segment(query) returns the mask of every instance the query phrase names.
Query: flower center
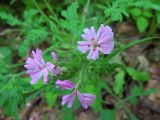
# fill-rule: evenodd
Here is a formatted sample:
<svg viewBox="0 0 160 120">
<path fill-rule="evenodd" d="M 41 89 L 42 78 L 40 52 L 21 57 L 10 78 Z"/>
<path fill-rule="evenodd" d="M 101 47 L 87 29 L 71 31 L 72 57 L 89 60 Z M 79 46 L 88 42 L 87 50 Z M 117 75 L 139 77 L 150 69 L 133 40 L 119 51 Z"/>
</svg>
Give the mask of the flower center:
<svg viewBox="0 0 160 120">
<path fill-rule="evenodd" d="M 93 48 L 99 47 L 99 43 L 98 45 L 96 38 L 94 36 L 91 40 Z"/>
<path fill-rule="evenodd" d="M 93 47 L 95 48 L 99 46 L 97 42 L 95 41 L 93 41 L 92 44 Z"/>
<path fill-rule="evenodd" d="M 41 70 L 43 68 L 39 66 L 38 65 L 38 69 Z"/>
</svg>

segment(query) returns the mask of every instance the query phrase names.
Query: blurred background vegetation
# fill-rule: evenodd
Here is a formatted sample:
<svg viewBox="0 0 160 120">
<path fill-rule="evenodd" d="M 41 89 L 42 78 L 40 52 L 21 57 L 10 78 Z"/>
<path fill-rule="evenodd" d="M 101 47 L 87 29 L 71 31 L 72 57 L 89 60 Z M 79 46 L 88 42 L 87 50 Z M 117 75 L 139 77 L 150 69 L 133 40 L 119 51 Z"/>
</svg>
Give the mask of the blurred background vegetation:
<svg viewBox="0 0 160 120">
<path fill-rule="evenodd" d="M 70 79 L 74 80 L 79 73 L 79 68 L 81 68 L 81 64 L 76 61 L 81 61 L 79 56 L 82 56 L 82 59 L 87 56 L 83 55 L 76 50 L 77 45 L 77 41 L 81 39 L 80 37 L 84 28 L 92 26 L 98 28 L 100 24 L 110 25 L 112 27 L 115 34 L 115 48 L 120 48 L 131 42 L 149 37 L 155 37 L 159 36 L 160 30 L 160 0 L 0 0 L 0 84 L 0 119 L 11 119 L 50 120 L 54 119 L 59 120 L 63 119 L 68 120 L 74 119 L 81 120 L 95 120 L 99 119 L 104 120 L 126 120 L 130 119 L 155 120 L 159 120 L 160 116 L 160 96 L 159 86 L 160 75 L 159 71 L 160 67 L 160 41 L 151 41 L 130 48 L 119 55 L 116 55 L 110 62 L 106 62 L 106 58 L 104 57 L 95 63 L 90 63 L 96 67 L 91 66 L 92 73 L 83 76 L 92 79 L 96 79 L 94 83 L 90 83 L 86 88 L 86 91 L 94 91 L 98 96 L 92 110 L 92 108 L 85 110 L 81 109 L 78 102 L 72 109 L 62 108 L 60 104 L 61 100 L 59 96 L 59 91 L 50 85 L 44 87 L 40 81 L 37 85 L 31 86 L 29 83 L 30 79 L 25 74 L 25 70 L 23 66 L 26 59 L 31 54 L 31 50 L 38 48 L 44 50 L 44 56 L 47 61 L 53 59 L 49 55 L 52 50 L 56 51 L 58 55 L 61 59 L 59 63 L 70 72 L 66 72 L 59 77 L 61 79 Z M 98 84 L 102 84 L 97 86 L 97 90 L 94 89 L 96 82 L 103 80 L 104 82 Z M 113 96 L 112 92 L 117 96 L 115 100 Z M 102 85 L 107 82 L 108 86 Z M 130 117 L 127 117 L 125 110 Z M 109 93 L 106 91 L 110 91 L 110 87 L 112 89 Z"/>
</svg>

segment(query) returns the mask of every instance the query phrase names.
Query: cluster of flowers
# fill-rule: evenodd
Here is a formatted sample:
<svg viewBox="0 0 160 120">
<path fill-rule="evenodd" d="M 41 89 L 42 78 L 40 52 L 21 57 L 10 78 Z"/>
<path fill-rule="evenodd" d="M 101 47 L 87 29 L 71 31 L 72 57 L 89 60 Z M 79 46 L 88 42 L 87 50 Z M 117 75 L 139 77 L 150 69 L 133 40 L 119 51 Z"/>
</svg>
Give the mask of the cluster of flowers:
<svg viewBox="0 0 160 120">
<path fill-rule="evenodd" d="M 97 33 L 96 32 L 94 27 L 92 26 L 89 30 L 89 28 L 84 29 L 84 34 L 82 34 L 82 38 L 86 41 L 78 41 L 78 50 L 79 50 L 83 53 L 85 53 L 90 50 L 90 51 L 87 57 L 89 59 L 96 60 L 99 56 L 99 51 L 103 53 L 104 54 L 109 54 L 114 47 L 114 45 L 113 38 L 114 34 L 109 26 L 105 26 L 102 24 L 99 29 Z M 53 73 L 54 76 L 56 76 L 61 73 L 61 69 L 58 65 L 57 68 L 53 63 L 49 62 L 45 62 L 42 56 L 42 51 L 38 49 L 35 50 L 37 51 L 32 51 L 33 57 L 34 58 L 28 58 L 24 67 L 28 69 L 27 72 L 31 78 L 31 84 L 33 84 L 37 83 L 40 78 L 43 77 L 43 83 L 46 84 L 49 78 L 49 72 Z M 94 100 L 97 97 L 93 94 L 86 94 L 79 92 L 78 87 L 78 85 L 73 84 L 71 81 L 67 80 L 58 80 L 55 82 L 56 86 L 57 86 L 64 90 L 65 89 L 69 90 L 73 90 L 74 91 L 70 94 L 66 95 L 62 97 L 62 106 L 68 103 L 68 108 L 70 108 L 72 107 L 75 96 L 77 95 L 83 108 L 88 108 L 88 104 L 89 105 L 93 104 Z M 51 54 L 53 58 L 53 60 L 58 61 L 58 58 L 55 52 L 52 52 Z"/>
</svg>

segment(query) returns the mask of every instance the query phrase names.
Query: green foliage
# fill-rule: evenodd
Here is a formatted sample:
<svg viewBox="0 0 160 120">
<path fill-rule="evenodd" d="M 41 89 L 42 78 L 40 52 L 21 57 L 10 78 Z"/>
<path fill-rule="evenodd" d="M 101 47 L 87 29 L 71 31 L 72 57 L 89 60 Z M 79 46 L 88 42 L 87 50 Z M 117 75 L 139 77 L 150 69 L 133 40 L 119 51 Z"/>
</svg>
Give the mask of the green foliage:
<svg viewBox="0 0 160 120">
<path fill-rule="evenodd" d="M 22 99 L 22 93 L 18 91 L 21 90 L 17 88 L 19 87 L 15 86 L 16 81 L 14 80 L 16 80 L 13 76 L 13 78 L 6 82 L 7 79 L 3 80 L 5 79 L 2 80 L 1 78 L 1 84 L 0 93 L 1 99 L 0 103 L 0 107 L 2 107 L 4 111 L 7 116 L 15 116 L 13 117 L 17 120 L 19 119 L 19 114 L 18 105 L 19 103 Z"/>
<path fill-rule="evenodd" d="M 12 26 L 22 25 L 21 26 L 21 34 L 25 36 L 23 41 L 20 46 L 19 51 L 20 56 L 24 57 L 29 49 L 30 47 L 31 49 L 31 44 L 35 46 L 36 45 L 41 43 L 47 38 L 48 34 L 49 34 L 47 29 L 46 27 L 42 25 L 43 23 L 44 25 L 45 21 L 43 17 L 38 15 L 39 11 L 34 9 L 29 9 L 31 10 L 26 10 L 23 15 L 24 19 L 25 20 L 21 21 L 15 17 L 14 18 L 12 14 L 8 14 L 4 12 L 0 12 L 0 17 L 1 19 L 6 21 L 6 22 Z M 53 24 L 52 25 L 53 27 Z"/>
<path fill-rule="evenodd" d="M 51 86 L 47 88 L 45 92 L 45 97 L 50 108 L 52 108 L 56 103 L 56 99 L 58 95 L 58 93 L 53 86 Z"/>
<path fill-rule="evenodd" d="M 72 120 L 73 118 L 73 111 L 70 109 L 64 107 L 62 110 L 63 115 L 62 120 Z"/>
<path fill-rule="evenodd" d="M 139 32 L 144 32 L 147 28 L 148 27 L 148 23 L 147 19 L 143 17 L 139 17 L 137 20 L 136 18 L 136 22 Z"/>
<path fill-rule="evenodd" d="M 62 16 L 65 17 L 65 20 L 62 20 L 61 24 L 63 28 L 64 28 L 69 31 L 75 36 L 79 35 L 81 33 L 80 29 L 82 29 L 78 20 L 78 16 L 77 11 L 78 7 L 79 7 L 77 2 L 73 3 L 67 8 L 67 10 L 61 12 Z"/>
<path fill-rule="evenodd" d="M 130 14 L 135 17 L 138 17 L 142 15 L 142 12 L 140 8 L 134 8 L 130 10 Z"/>
<path fill-rule="evenodd" d="M 160 12 L 158 12 L 157 15 L 157 21 L 159 25 L 160 23 Z"/>
<path fill-rule="evenodd" d="M 127 17 L 129 17 L 129 15 L 126 11 L 127 8 L 130 3 L 131 0 L 125 1 L 127 0 L 118 0 L 115 2 L 113 2 L 112 7 L 107 8 L 109 7 L 107 7 L 104 12 L 105 12 L 106 17 L 112 17 L 110 19 L 113 21 L 120 21 L 120 23 L 123 19 L 123 15 Z"/>
<path fill-rule="evenodd" d="M 96 95 L 96 98 L 93 105 L 91 106 L 93 107 L 95 111 L 99 111 L 102 110 L 102 104 L 101 106 L 102 99 L 101 92 L 101 88 L 98 84 L 94 84 L 94 82 L 92 81 L 88 81 L 85 87 L 85 88 L 82 89 L 82 92 L 87 93 L 91 93 Z M 96 88 L 98 89 L 95 89 Z"/>
<path fill-rule="evenodd" d="M 0 19 L 4 20 L 6 23 L 12 26 L 16 26 L 21 24 L 21 22 L 18 18 L 13 16 L 12 14 L 8 13 L 7 13 L 4 11 L 0 11 Z"/>
<path fill-rule="evenodd" d="M 132 77 L 133 80 L 140 81 L 144 82 L 149 80 L 150 77 L 149 76 L 148 72 L 145 71 L 141 72 L 143 71 L 139 71 L 133 68 L 129 67 L 127 69 L 128 74 Z"/>
<path fill-rule="evenodd" d="M 41 28 L 39 29 L 31 29 L 31 31 L 29 31 L 25 37 L 24 42 L 20 45 L 20 49 L 19 52 L 20 56 L 25 56 L 27 51 L 28 49 L 29 51 L 30 45 L 31 43 L 35 45 L 40 44 L 44 39 L 45 41 L 45 39 L 48 35 L 48 33 L 46 29 L 45 28 Z"/>
<path fill-rule="evenodd" d="M 39 11 L 35 9 L 32 9 L 24 11 L 24 13 L 23 17 L 25 21 L 25 23 L 32 24 L 32 19 L 36 16 Z"/>
<path fill-rule="evenodd" d="M 12 60 L 12 54 L 11 50 L 7 47 L 1 47 L 0 50 L 0 60 L 2 61 L 6 61 L 4 62 L 10 64 Z"/>
<path fill-rule="evenodd" d="M 131 5 L 138 7 L 140 7 L 146 9 L 152 9 L 158 11 L 160 11 L 160 5 L 154 3 L 149 0 L 141 0 L 137 1 L 135 0 L 135 2 Z"/>
<path fill-rule="evenodd" d="M 24 17 L 23 26 L 22 31 L 23 29 L 22 34 L 26 35 L 25 36 L 24 41 L 21 43 L 19 51 L 20 56 L 25 56 L 27 51 L 27 49 L 28 51 L 30 47 L 31 49 L 31 44 L 35 46 L 41 43 L 46 39 L 49 34 L 48 30 L 46 29 L 48 28 L 42 25 L 46 22 L 45 21 L 43 17 L 38 15 L 39 11 L 34 9 L 32 9 L 30 10 L 25 11 L 23 17 Z"/>
<path fill-rule="evenodd" d="M 125 82 L 124 78 L 125 76 L 125 75 L 124 71 L 120 71 L 119 73 L 115 75 L 115 82 L 113 88 L 114 92 L 118 95 L 122 92 Z"/>
<path fill-rule="evenodd" d="M 133 17 L 136 22 L 136 25 L 140 33 L 146 31 L 147 27 L 149 26 L 149 22 L 148 18 L 152 18 L 153 16 L 151 11 L 147 10 L 143 10 L 140 8 L 134 8 L 130 10 L 130 13 L 132 17 Z"/>
<path fill-rule="evenodd" d="M 137 95 L 138 96 L 140 96 L 143 90 L 143 88 L 138 86 L 134 86 L 131 91 L 131 95 L 133 95 L 133 97 L 130 97 L 129 100 L 133 105 L 134 103 L 134 105 L 138 103 Z M 135 98 L 135 96 L 136 96 L 136 97 Z"/>
<path fill-rule="evenodd" d="M 112 1 L 112 5 L 107 7 L 106 8 L 104 11 L 106 17 L 107 17 L 112 21 L 118 21 L 122 22 L 123 18 L 123 16 L 128 17 L 131 15 L 136 22 L 137 27 L 140 33 L 146 31 L 147 27 L 149 26 L 150 18 L 154 18 L 155 15 L 156 15 L 157 17 L 158 19 L 158 14 L 152 15 L 153 11 L 156 13 L 160 11 L 160 2 L 157 1 L 157 3 L 153 2 L 150 0 L 138 0 L 140 1 L 132 0 L 117 0 L 113 2 Z M 158 24 L 158 21 L 157 22 Z"/>
<path fill-rule="evenodd" d="M 134 105 L 138 103 L 138 101 L 137 97 L 149 95 L 150 94 L 155 93 L 158 91 L 156 90 L 158 89 L 152 88 L 146 91 L 140 86 L 135 85 L 131 90 L 131 93 L 129 94 L 132 94 L 125 99 L 129 100 L 133 105 L 134 103 Z"/>
<path fill-rule="evenodd" d="M 132 114 L 130 117 L 131 120 L 138 120 L 138 118 L 134 115 Z"/>
<path fill-rule="evenodd" d="M 107 109 L 103 109 L 100 113 L 100 120 L 116 120 L 116 111 L 114 110 Z"/>
<path fill-rule="evenodd" d="M 152 11 L 148 11 L 147 10 L 143 11 L 143 13 L 144 17 L 149 18 L 151 18 L 153 16 L 151 12 Z"/>
</svg>

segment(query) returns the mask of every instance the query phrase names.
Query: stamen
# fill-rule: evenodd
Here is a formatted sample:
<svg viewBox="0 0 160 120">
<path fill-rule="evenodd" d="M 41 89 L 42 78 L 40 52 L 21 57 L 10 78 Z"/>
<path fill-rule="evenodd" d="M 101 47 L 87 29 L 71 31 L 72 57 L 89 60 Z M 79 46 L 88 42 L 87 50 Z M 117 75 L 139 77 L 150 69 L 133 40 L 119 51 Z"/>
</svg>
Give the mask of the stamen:
<svg viewBox="0 0 160 120">
<path fill-rule="evenodd" d="M 99 46 L 97 42 L 95 41 L 93 42 L 92 43 L 93 47 L 95 48 Z"/>
<path fill-rule="evenodd" d="M 90 40 L 94 41 L 96 39 L 93 38 Z"/>
<path fill-rule="evenodd" d="M 93 51 L 97 50 L 95 49 L 97 48 L 93 48 Z"/>
<path fill-rule="evenodd" d="M 42 69 L 39 65 L 38 68 L 40 71 Z"/>
</svg>

